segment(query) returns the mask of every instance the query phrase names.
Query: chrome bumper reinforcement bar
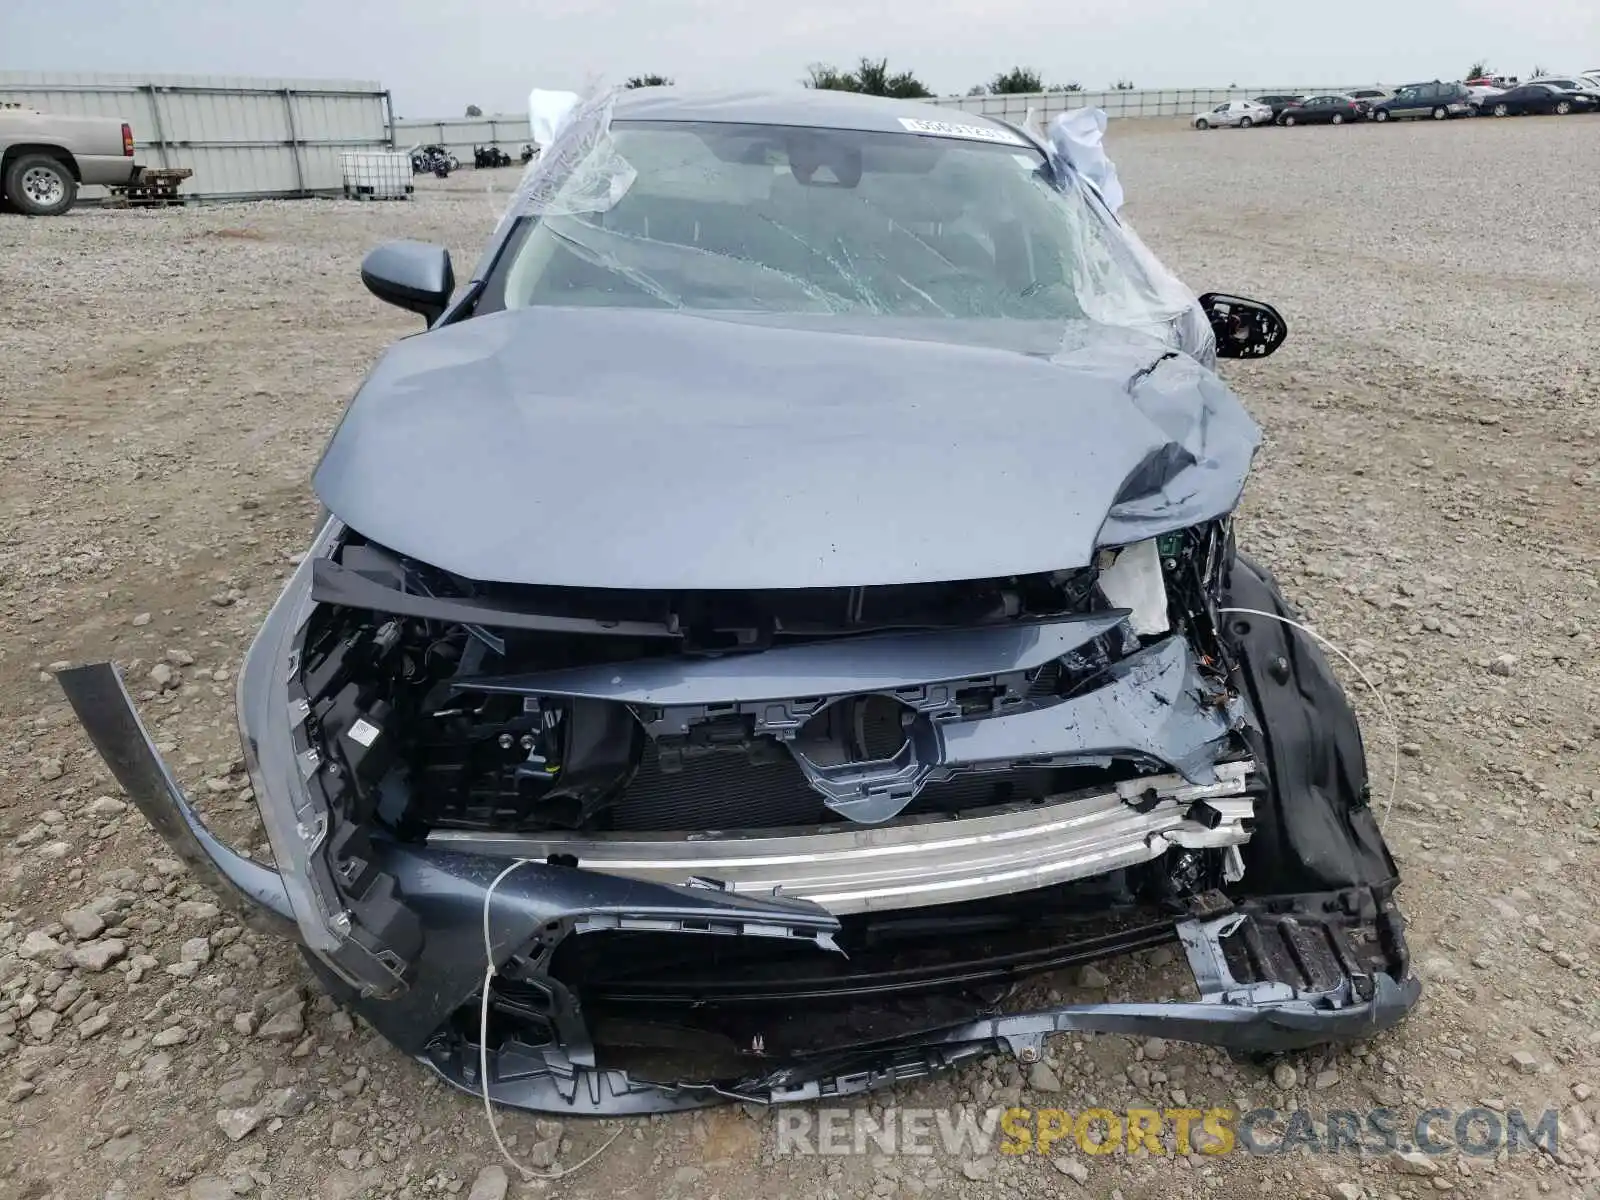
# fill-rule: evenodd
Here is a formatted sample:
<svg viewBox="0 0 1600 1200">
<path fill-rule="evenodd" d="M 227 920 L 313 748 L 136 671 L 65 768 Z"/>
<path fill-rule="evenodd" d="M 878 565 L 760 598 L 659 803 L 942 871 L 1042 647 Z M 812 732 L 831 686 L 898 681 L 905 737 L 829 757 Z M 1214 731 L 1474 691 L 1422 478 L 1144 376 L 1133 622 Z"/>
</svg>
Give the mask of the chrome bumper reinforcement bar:
<svg viewBox="0 0 1600 1200">
<path fill-rule="evenodd" d="M 580 869 L 676 885 L 709 881 L 736 893 L 781 894 L 813 901 L 836 914 L 908 908 L 972 900 L 1088 878 L 1156 859 L 1171 849 L 1228 848 L 1248 842 L 1254 805 L 1244 789 L 1253 763 L 1219 764 L 1215 784 L 1193 785 L 1172 774 L 1118 784 L 1116 791 L 1056 798 L 1044 803 L 1004 807 L 968 817 L 915 819 L 884 826 L 851 825 L 836 829 L 686 834 L 512 834 L 442 831 L 429 835 L 430 847 L 503 858 L 574 863 Z"/>
</svg>

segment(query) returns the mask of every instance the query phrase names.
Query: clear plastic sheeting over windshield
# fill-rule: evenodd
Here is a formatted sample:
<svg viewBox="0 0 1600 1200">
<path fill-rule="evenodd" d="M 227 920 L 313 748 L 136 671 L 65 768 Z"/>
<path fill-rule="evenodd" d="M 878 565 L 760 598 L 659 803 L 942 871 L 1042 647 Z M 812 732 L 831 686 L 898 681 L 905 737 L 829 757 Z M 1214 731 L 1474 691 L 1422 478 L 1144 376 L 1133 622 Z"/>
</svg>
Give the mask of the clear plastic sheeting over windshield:
<svg viewBox="0 0 1600 1200">
<path fill-rule="evenodd" d="M 504 307 L 562 306 L 653 307 L 708 311 L 1085 321 L 1142 330 L 1208 361 L 1211 332 L 1193 297 L 1108 210 L 1091 185 L 1029 143 L 907 133 L 715 123 L 610 122 L 610 99 L 601 97 L 577 111 L 520 190 L 511 214 L 528 218 L 495 272 L 491 294 Z"/>
<path fill-rule="evenodd" d="M 525 171 L 504 217 L 592 213 L 610 208 L 627 193 L 634 181 L 634 169 L 618 154 L 610 130 L 617 89 L 580 99 L 567 110 L 563 108 L 564 94 L 535 91 L 530 98 L 530 110 L 535 99 L 544 98 L 546 111 L 534 113 L 529 120 L 539 136 L 553 140 L 540 142 L 541 151 Z"/>
</svg>

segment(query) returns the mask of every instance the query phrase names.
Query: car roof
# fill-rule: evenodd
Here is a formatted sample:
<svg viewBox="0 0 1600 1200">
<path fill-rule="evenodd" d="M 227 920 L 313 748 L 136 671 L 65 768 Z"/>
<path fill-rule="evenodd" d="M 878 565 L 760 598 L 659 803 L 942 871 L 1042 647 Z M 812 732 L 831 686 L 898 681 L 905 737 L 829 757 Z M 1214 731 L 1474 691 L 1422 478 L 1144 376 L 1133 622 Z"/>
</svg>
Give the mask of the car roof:
<svg viewBox="0 0 1600 1200">
<path fill-rule="evenodd" d="M 725 123 L 832 128 L 858 131 L 906 133 L 905 119 L 990 128 L 1016 135 L 1014 127 L 977 114 L 921 102 L 821 89 L 750 90 L 746 91 L 684 89 L 673 86 L 626 89 L 617 97 L 612 119 L 622 121 Z"/>
</svg>

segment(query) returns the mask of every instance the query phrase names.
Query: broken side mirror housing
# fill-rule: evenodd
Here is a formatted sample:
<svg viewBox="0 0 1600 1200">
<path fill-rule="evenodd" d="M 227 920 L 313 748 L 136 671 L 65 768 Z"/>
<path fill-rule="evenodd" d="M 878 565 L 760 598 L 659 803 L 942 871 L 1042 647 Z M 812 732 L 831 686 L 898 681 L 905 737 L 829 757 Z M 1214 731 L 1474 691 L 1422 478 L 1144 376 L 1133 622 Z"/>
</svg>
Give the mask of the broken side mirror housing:
<svg viewBox="0 0 1600 1200">
<path fill-rule="evenodd" d="M 1241 297 L 1216 293 L 1208 293 L 1199 297 L 1199 302 L 1210 322 L 1215 336 L 1217 356 L 1223 358 L 1267 357 L 1278 349 L 1287 336 L 1287 324 L 1277 310 L 1265 303 Z"/>
<path fill-rule="evenodd" d="M 397 240 L 378 246 L 364 258 L 361 269 L 362 283 L 379 299 L 423 316 L 430 325 L 443 313 L 449 302 L 455 286 L 452 264 L 448 249 L 432 244 L 408 240 Z"/>
</svg>

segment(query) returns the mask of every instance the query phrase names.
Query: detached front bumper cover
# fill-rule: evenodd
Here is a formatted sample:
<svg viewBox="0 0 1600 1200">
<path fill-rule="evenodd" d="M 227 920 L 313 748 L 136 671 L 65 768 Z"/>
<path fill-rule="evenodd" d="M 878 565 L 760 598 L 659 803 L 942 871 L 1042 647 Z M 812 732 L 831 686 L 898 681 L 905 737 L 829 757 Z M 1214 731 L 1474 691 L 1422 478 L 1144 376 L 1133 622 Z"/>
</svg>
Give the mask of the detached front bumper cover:
<svg viewBox="0 0 1600 1200">
<path fill-rule="evenodd" d="M 1191 1041 L 1248 1053 L 1267 1053 L 1368 1036 L 1396 1024 L 1419 999 L 1420 982 L 1362 970 L 1326 913 L 1338 913 L 1359 942 L 1399 937 L 1400 919 L 1388 897 L 1342 895 L 1234 905 L 1216 896 L 1217 911 L 1175 920 L 1167 933 L 1181 941 L 1201 997 L 1191 1002 L 1073 1004 L 1014 1014 L 975 1013 L 974 1019 L 780 1061 L 739 1078 L 653 1081 L 601 1066 L 575 999 L 557 980 L 539 976 L 557 1037 L 535 1048 L 507 1038 L 490 1057 L 489 1096 L 504 1104 L 537 1110 L 612 1115 L 695 1108 L 731 1099 L 770 1104 L 848 1095 L 927 1076 L 995 1052 L 1037 1062 L 1046 1037 L 1063 1032 L 1103 1032 Z M 496 890 L 492 909 L 497 966 L 516 955 L 538 968 L 563 939 L 600 930 L 644 928 L 686 937 L 763 937 L 794 940 L 824 954 L 832 952 L 839 921 L 820 906 L 802 900 L 730 894 L 715 886 L 677 886 L 529 862 Z M 331 989 L 383 1033 L 460 1088 L 480 1092 L 477 1049 L 464 1036 L 444 1033 L 451 1014 L 472 1000 L 482 978 L 481 922 L 486 891 L 506 859 L 428 847 L 385 846 L 382 865 L 424 924 L 425 937 L 412 984 L 380 999 L 352 984 L 320 953 L 308 959 Z M 134 803 L 183 860 L 254 926 L 297 937 L 300 931 L 282 874 L 234 852 L 209 833 L 160 759 L 112 665 L 103 663 L 61 671 L 59 680 L 94 744 Z M 1244 983 L 1229 964 L 1229 938 L 1259 967 L 1276 953 L 1265 942 L 1301 948 L 1310 940 L 1325 947 L 1320 977 L 1309 987 L 1268 978 Z"/>
</svg>

